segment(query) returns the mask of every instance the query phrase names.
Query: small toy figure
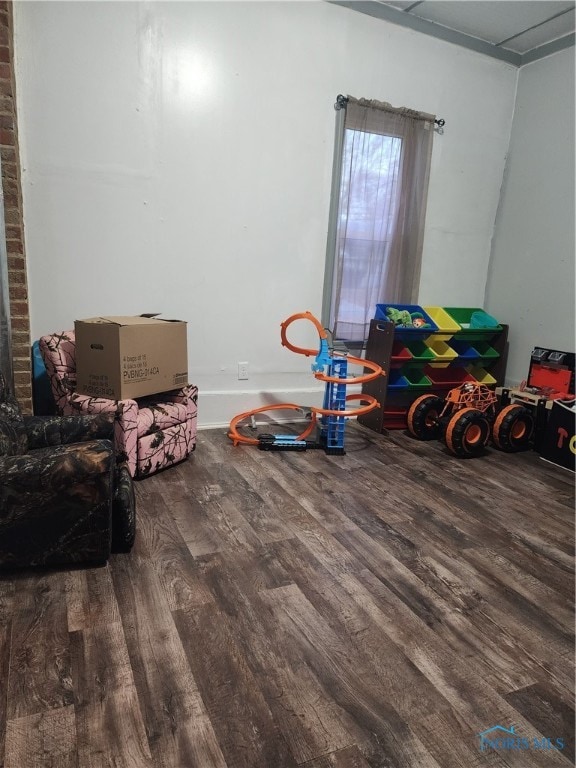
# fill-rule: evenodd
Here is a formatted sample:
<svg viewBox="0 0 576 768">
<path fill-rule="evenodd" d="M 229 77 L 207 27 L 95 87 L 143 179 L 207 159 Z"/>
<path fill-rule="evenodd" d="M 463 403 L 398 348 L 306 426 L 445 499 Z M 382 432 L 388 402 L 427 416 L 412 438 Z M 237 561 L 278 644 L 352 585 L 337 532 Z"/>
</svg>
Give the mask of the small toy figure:
<svg viewBox="0 0 576 768">
<path fill-rule="evenodd" d="M 419 313 L 412 313 L 412 325 L 417 328 L 425 328 L 430 326 Z"/>
</svg>

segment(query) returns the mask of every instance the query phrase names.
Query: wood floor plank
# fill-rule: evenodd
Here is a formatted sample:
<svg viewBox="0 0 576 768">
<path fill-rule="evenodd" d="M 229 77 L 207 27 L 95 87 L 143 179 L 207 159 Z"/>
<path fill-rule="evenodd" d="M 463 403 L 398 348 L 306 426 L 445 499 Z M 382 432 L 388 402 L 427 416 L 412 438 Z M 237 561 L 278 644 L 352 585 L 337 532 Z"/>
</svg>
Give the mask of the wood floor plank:
<svg viewBox="0 0 576 768">
<path fill-rule="evenodd" d="M 153 764 L 142 718 L 122 626 L 119 622 L 76 631 L 71 634 L 71 646 L 79 768 L 99 768 L 110 765 L 120 768 L 152 768 Z"/>
<path fill-rule="evenodd" d="M 530 548 L 526 542 L 521 541 L 512 535 L 505 543 L 499 542 L 493 543 L 492 550 L 505 557 L 527 574 L 534 577 L 554 590 L 563 597 L 567 605 L 575 605 L 575 583 L 570 577 L 573 571 L 573 558 L 567 558 L 568 562 L 562 564 L 553 561 L 545 555 Z"/>
<path fill-rule="evenodd" d="M 193 557 L 199 557 L 224 550 L 226 546 L 225 542 L 211 524 L 203 505 L 196 499 L 191 497 L 182 501 L 170 500 L 170 510 L 180 534 Z"/>
<path fill-rule="evenodd" d="M 542 462 L 534 452 L 510 455 L 489 449 L 483 457 L 465 462 L 448 454 L 440 442 L 422 443 L 399 431 L 379 435 L 351 422 L 346 429 L 346 454 L 263 452 L 249 446 L 233 446 L 224 429 L 200 431 L 195 454 L 188 460 L 137 483 L 137 537 L 131 554 L 114 554 L 105 568 L 36 570 L 4 574 L 0 581 L 0 768 L 283 768 L 563 768 L 574 763 L 574 477 Z M 503 742 L 481 751 L 479 733 L 496 724 L 511 727 L 531 748 L 508 750 Z M 566 738 L 564 750 L 544 749 L 546 739 Z"/>
<path fill-rule="evenodd" d="M 8 705 L 8 687 L 7 683 L 9 675 L 10 657 L 12 638 L 12 624 L 15 611 L 15 584 L 11 578 L 0 580 L 0 768 L 4 768 L 5 742 Z"/>
<path fill-rule="evenodd" d="M 340 503 L 339 498 L 333 494 L 331 480 L 319 471 L 310 471 L 309 467 L 302 467 L 303 455 L 287 455 L 281 457 L 283 482 L 288 486 L 299 488 L 299 503 L 309 515 L 315 519 L 328 531 L 332 531 L 354 527 L 345 512 L 345 504 Z"/>
<path fill-rule="evenodd" d="M 506 754 L 492 750 L 484 752 L 479 749 L 479 738 L 463 717 L 456 711 L 452 709 L 429 715 L 414 724 L 413 728 L 424 745 L 440 761 L 443 768 L 509 768 L 510 763 L 506 759 Z M 530 766 L 530 760 L 526 760 L 526 768 Z"/>
<path fill-rule="evenodd" d="M 237 467 L 223 464 L 215 464 L 211 467 L 204 466 L 205 482 L 211 487 L 217 486 L 223 492 L 219 502 L 226 506 L 226 510 L 229 516 L 233 509 L 244 516 L 262 544 L 287 538 L 290 534 L 277 513 L 277 498 L 271 498 L 267 491 L 268 498 L 263 498 L 259 492 L 265 486 L 250 481 L 254 478 L 254 467 L 259 465 L 255 462 L 247 460 Z M 243 476 L 247 470 L 249 480 Z M 253 452 L 246 457 L 254 456 Z M 251 475 L 248 466 L 253 470 Z"/>
<path fill-rule="evenodd" d="M 9 720 L 7 726 L 5 768 L 77 768 L 77 745 L 74 706 L 66 706 L 59 708 L 47 709 L 39 713 Z"/>
<path fill-rule="evenodd" d="M 572 705 L 563 699 L 546 683 L 537 683 L 525 688 L 507 694 L 505 698 L 519 712 L 541 733 L 555 743 L 556 739 L 561 738 L 564 742 L 562 753 L 570 762 L 575 763 L 575 736 L 574 732 L 575 720 L 575 713 Z"/>
<path fill-rule="evenodd" d="M 114 574 L 114 583 L 140 707 L 154 764 L 163 768 L 184 765 L 194 768 L 225 768 L 225 762 L 208 716 L 189 666 L 170 612 L 154 569 L 146 559 L 137 555 L 117 562 Z"/>
<path fill-rule="evenodd" d="M 301 765 L 301 768 L 370 768 L 370 766 L 356 745 L 352 745 L 343 749 L 318 758 Z"/>
<path fill-rule="evenodd" d="M 558 626 L 570 634 L 574 627 L 575 614 L 574 605 L 569 605 L 564 597 L 555 590 L 545 585 L 538 579 L 518 567 L 506 557 L 490 548 L 484 546 L 481 550 L 477 548 L 466 554 L 466 560 L 474 565 L 479 573 L 497 581 L 501 585 L 503 590 L 513 590 L 526 599 L 534 603 L 551 617 Z"/>
<path fill-rule="evenodd" d="M 236 483 L 241 482 L 243 493 L 231 495 L 238 504 L 238 508 L 254 530 L 260 542 L 264 544 L 292 537 L 292 532 L 283 521 L 292 514 L 291 507 L 301 511 L 300 505 L 296 503 L 287 491 L 274 480 L 244 463 L 236 468 Z M 278 515 L 278 509 L 282 509 L 282 516 Z M 251 494 L 246 493 L 247 488 L 251 489 Z"/>
<path fill-rule="evenodd" d="M 368 761 L 377 764 L 390 763 L 401 768 L 438 765 L 400 716 L 390 700 L 384 701 L 363 670 L 351 663 L 337 637 L 322 618 L 296 586 L 289 586 L 270 590 L 263 595 L 273 608 L 275 617 L 300 649 L 307 663 L 326 688 L 330 690 L 335 701 L 356 726 L 355 730 L 363 733 L 362 749 L 369 752 Z"/>
<path fill-rule="evenodd" d="M 311 551 L 297 540 L 274 545 L 274 551 L 301 592 L 330 627 L 336 637 L 347 637 L 348 654 L 354 657 L 359 677 L 366 676 L 387 692 L 395 708 L 406 722 L 411 723 L 413 719 L 448 707 L 447 703 L 390 639 L 378 628 L 370 618 L 331 575 L 316 561 Z"/>
<path fill-rule="evenodd" d="M 440 563 L 426 556 L 419 556 L 410 560 L 408 566 L 398 562 L 380 536 L 368 536 L 363 531 L 336 533 L 335 538 L 351 552 L 356 554 L 359 562 L 371 569 L 372 573 L 398 597 L 424 622 L 438 633 L 456 653 L 470 659 L 474 666 L 485 675 L 496 681 L 499 689 L 508 691 L 533 682 L 537 673 L 537 666 L 521 647 L 504 637 L 497 626 L 493 625 L 491 632 L 486 633 L 486 616 L 481 613 L 481 620 L 476 619 L 486 600 L 470 583 L 457 577 L 449 568 L 449 563 Z"/>
<path fill-rule="evenodd" d="M 182 482 L 176 488 L 176 494 L 171 497 L 174 516 L 179 529 L 193 556 L 200 556 L 228 549 L 245 548 L 257 548 L 262 542 L 242 512 L 252 504 L 257 506 L 261 504 L 261 500 L 255 492 L 247 486 L 239 474 L 222 464 L 215 464 L 211 466 L 202 465 L 196 472 L 196 481 L 193 494 L 185 488 Z M 182 472 L 181 466 L 174 469 Z"/>
<path fill-rule="evenodd" d="M 260 546 L 261 542 L 253 528 L 242 514 L 241 508 L 245 503 L 240 501 L 238 494 L 224 496 L 209 502 L 203 503 L 202 507 L 210 527 L 216 532 L 223 543 L 221 549 L 254 549 Z"/>
<path fill-rule="evenodd" d="M 438 634 L 454 652 L 468 661 L 476 671 L 501 694 L 534 683 L 541 671 L 539 664 L 516 640 L 505 633 L 499 624 L 488 617 L 482 610 L 486 602 L 484 598 L 430 556 L 424 556 L 413 567 L 414 573 L 429 587 L 452 602 L 462 602 L 461 606 L 450 612 L 445 612 L 437 630 Z"/>
<path fill-rule="evenodd" d="M 370 587 L 364 591 L 352 575 L 344 578 L 352 583 L 349 587 L 386 633 L 402 648 L 404 652 L 450 703 L 453 710 L 466 720 L 467 725 L 477 733 L 487 727 L 486 723 L 516 723 L 526 736 L 542 736 L 527 719 L 522 717 L 483 677 L 475 673 L 467 660 L 450 651 L 432 629 L 423 624 L 391 591 L 370 572 L 366 570 L 362 584 Z M 535 751 L 530 763 L 530 767 L 566 766 L 566 759 L 560 754 L 545 755 Z M 525 760 L 517 755 L 506 752 L 506 762 L 518 768 L 526 768 Z M 372 596 L 377 599 L 373 603 Z"/>
<path fill-rule="evenodd" d="M 66 593 L 63 573 L 50 573 L 26 576 L 17 581 L 18 605 L 12 624 L 7 716 L 8 720 L 16 719 L 73 704 L 73 697 L 67 624 Z"/>
<path fill-rule="evenodd" d="M 435 558 L 455 573 L 460 580 L 467 581 L 484 599 L 477 615 L 488 617 L 487 627 L 498 626 L 511 643 L 524 649 L 525 654 L 554 675 L 569 691 L 573 685 L 573 666 L 566 663 L 566 654 L 570 654 L 574 646 L 573 634 L 560 627 L 533 603 L 519 595 L 515 590 L 505 590 L 496 582 L 488 580 L 462 558 L 458 559 L 447 557 L 445 552 L 436 551 Z"/>
<path fill-rule="evenodd" d="M 299 496 L 297 488 L 287 482 L 281 466 L 273 465 L 263 469 L 260 462 L 252 461 L 248 458 L 234 466 L 237 472 L 257 493 L 266 504 L 268 512 L 267 517 L 271 515 L 273 523 L 280 524 L 284 528 L 284 521 L 302 514 L 303 510 L 299 502 Z M 256 452 L 250 454 L 244 453 L 245 457 L 254 456 Z"/>
<path fill-rule="evenodd" d="M 533 471 L 534 459 L 532 454 L 503 454 L 494 451 L 481 458 L 482 472 L 477 472 L 478 462 L 467 462 L 449 455 L 437 442 L 425 446 L 417 441 L 409 440 L 402 436 L 392 436 L 396 443 L 402 445 L 402 450 L 395 454 L 396 460 L 387 465 L 384 458 L 385 454 L 379 455 L 382 473 L 393 471 L 405 480 L 404 486 L 411 487 L 414 483 L 432 497 L 445 498 L 470 512 L 483 518 L 498 530 L 510 523 L 518 530 L 534 530 L 544 533 L 546 538 L 553 537 L 559 545 L 567 547 L 566 552 L 573 551 L 573 543 L 567 544 L 571 540 L 568 510 L 561 504 L 555 504 L 550 497 L 550 487 L 541 471 Z M 506 506 L 506 520 L 500 514 L 501 504 Z M 398 457 L 404 457 L 403 468 L 397 467 Z M 423 461 L 415 462 L 414 452 L 418 452 L 418 458 L 425 457 Z M 546 515 L 542 516 L 541 507 L 546 502 Z M 569 490 L 573 499 L 573 489 Z M 469 488 L 475 488 L 471 494 Z"/>
<path fill-rule="evenodd" d="M 166 597 L 170 610 L 202 605 L 212 599 L 210 594 L 203 586 L 202 580 L 198 578 L 197 569 L 192 553 L 184 540 L 172 515 L 169 497 L 165 499 L 162 493 L 162 482 L 157 484 L 158 478 L 152 477 L 150 486 L 159 489 L 149 491 L 145 500 L 147 514 L 142 516 L 139 525 L 139 538 L 146 550 Z M 140 499 L 140 488 L 144 484 L 140 483 L 137 487 Z"/>
<path fill-rule="evenodd" d="M 469 584 L 471 588 L 483 598 L 482 609 L 490 614 L 495 611 L 510 616 L 510 621 L 517 625 L 519 620 L 524 622 L 525 627 L 530 627 L 532 632 L 537 634 L 548 647 L 561 654 L 566 652 L 573 645 L 573 631 L 567 628 L 566 624 L 549 613 L 526 593 L 519 584 L 501 581 L 489 570 L 480 569 L 471 561 L 475 556 L 474 550 L 465 550 L 457 559 L 444 549 L 433 547 L 431 551 L 436 561 L 453 573 L 463 582 Z"/>
<path fill-rule="evenodd" d="M 297 763 L 304 763 L 315 757 L 337 750 L 352 743 L 353 739 L 331 697 L 304 662 L 297 648 L 287 640 L 262 598 L 261 575 L 255 581 L 252 573 L 253 553 L 246 553 L 233 562 L 223 560 L 222 554 L 206 559 L 206 578 L 213 591 L 219 606 L 234 627 L 247 662 L 261 690 L 273 716 Z M 273 589 L 272 578 L 265 579 Z"/>
<path fill-rule="evenodd" d="M 78 569 L 67 572 L 64 577 L 65 584 L 68 628 L 69 632 L 102 624 L 110 624 L 119 620 L 118 608 L 114 593 L 110 567 L 100 568 Z"/>
<path fill-rule="evenodd" d="M 261 691 L 240 647 L 236 641 L 234 630 L 215 604 L 174 613 L 175 622 L 190 666 L 206 708 L 228 768 L 294 768 L 296 764 L 281 733 L 276 724 Z"/>
</svg>

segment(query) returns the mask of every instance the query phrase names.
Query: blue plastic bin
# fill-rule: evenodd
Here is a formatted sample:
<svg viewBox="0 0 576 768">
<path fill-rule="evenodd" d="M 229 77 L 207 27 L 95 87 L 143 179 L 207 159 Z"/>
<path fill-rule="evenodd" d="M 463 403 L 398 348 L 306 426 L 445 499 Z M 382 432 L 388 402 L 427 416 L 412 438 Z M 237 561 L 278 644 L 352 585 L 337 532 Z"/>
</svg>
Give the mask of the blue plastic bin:
<svg viewBox="0 0 576 768">
<path fill-rule="evenodd" d="M 451 343 L 452 348 L 457 352 L 458 358 L 468 361 L 477 360 L 480 356 L 478 351 L 470 342 L 464 341 L 456 341 L 452 340 Z"/>
<path fill-rule="evenodd" d="M 408 389 L 409 383 L 405 376 L 401 374 L 399 370 L 395 369 L 391 369 L 389 373 L 387 386 L 388 390 Z"/>
<path fill-rule="evenodd" d="M 386 310 L 390 308 L 395 310 L 408 312 L 412 320 L 423 321 L 425 325 L 407 325 L 395 324 L 395 336 L 400 337 L 427 336 L 437 331 L 438 327 L 421 306 L 417 305 L 390 304 L 376 304 L 375 320 L 385 320 L 390 321 L 391 317 L 387 314 Z"/>
</svg>

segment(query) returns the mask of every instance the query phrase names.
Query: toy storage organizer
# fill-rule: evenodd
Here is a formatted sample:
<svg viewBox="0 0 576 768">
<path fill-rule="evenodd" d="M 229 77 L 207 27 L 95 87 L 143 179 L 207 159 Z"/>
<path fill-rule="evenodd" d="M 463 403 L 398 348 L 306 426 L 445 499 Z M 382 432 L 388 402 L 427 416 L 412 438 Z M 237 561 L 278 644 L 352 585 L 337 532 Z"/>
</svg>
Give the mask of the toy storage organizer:
<svg viewBox="0 0 576 768">
<path fill-rule="evenodd" d="M 407 412 L 411 404 L 419 395 L 429 392 L 444 397 L 449 390 L 467 381 L 478 382 L 491 386 L 503 385 L 505 369 L 508 326 L 499 325 L 492 327 L 473 327 L 471 320 L 473 313 L 484 313 L 480 308 L 451 308 L 411 305 L 391 305 L 394 309 L 403 310 L 425 321 L 420 327 L 398 326 L 389 321 L 386 312 L 387 305 L 377 305 L 376 316 L 371 322 L 366 352 L 366 357 L 382 366 L 388 375 L 363 386 L 363 393 L 374 395 L 384 407 L 358 418 L 361 423 L 379 433 L 383 429 L 405 429 Z"/>
</svg>

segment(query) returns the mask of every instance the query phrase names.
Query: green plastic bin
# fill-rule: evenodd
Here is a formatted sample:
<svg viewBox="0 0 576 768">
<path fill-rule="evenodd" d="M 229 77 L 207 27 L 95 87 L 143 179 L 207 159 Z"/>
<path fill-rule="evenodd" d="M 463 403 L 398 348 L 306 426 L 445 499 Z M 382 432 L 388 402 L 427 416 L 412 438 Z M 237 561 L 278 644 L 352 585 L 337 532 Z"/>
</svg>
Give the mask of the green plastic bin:
<svg viewBox="0 0 576 768">
<path fill-rule="evenodd" d="M 474 342 L 473 347 L 478 353 L 478 361 L 492 361 L 496 359 L 500 356 L 498 352 L 487 342 L 481 340 Z"/>
<path fill-rule="evenodd" d="M 478 308 L 454 307 L 445 307 L 444 309 L 448 314 L 459 326 L 458 337 L 468 340 L 483 340 L 488 341 L 503 329 L 499 323 L 496 327 L 482 328 L 477 328 L 471 327 L 471 317 L 474 312 L 485 312 L 485 310 Z"/>
<path fill-rule="evenodd" d="M 407 368 L 403 372 L 403 376 L 406 380 L 410 390 L 431 388 L 432 384 L 431 380 L 419 370 Z"/>
<path fill-rule="evenodd" d="M 406 344 L 406 348 L 411 353 L 411 358 L 405 361 L 404 365 L 413 365 L 420 366 L 432 362 L 435 357 L 433 352 L 427 344 L 423 341 L 409 340 Z"/>
</svg>

